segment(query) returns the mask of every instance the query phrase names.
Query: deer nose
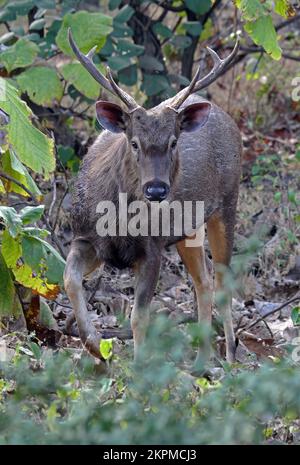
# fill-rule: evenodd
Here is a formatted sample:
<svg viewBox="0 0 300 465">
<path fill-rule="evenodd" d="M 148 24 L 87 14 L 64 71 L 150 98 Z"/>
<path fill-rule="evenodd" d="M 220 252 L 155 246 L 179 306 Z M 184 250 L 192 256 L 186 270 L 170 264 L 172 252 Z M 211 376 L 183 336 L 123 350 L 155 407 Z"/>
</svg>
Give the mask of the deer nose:
<svg viewBox="0 0 300 465">
<path fill-rule="evenodd" d="M 165 199 L 168 195 L 169 191 L 169 187 L 166 183 L 159 181 L 153 181 L 155 182 L 150 182 L 145 185 L 144 188 L 144 194 L 147 199 L 151 201 L 161 201 Z"/>
</svg>

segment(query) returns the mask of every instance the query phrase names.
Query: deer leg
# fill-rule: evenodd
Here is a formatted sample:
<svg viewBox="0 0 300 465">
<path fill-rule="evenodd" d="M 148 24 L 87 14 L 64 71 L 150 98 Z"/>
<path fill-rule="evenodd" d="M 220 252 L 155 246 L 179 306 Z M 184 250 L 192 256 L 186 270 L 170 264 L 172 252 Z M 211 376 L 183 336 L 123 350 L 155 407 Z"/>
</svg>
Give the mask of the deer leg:
<svg viewBox="0 0 300 465">
<path fill-rule="evenodd" d="M 97 332 L 90 320 L 84 296 L 82 284 L 83 276 L 92 272 L 96 267 L 100 265 L 93 247 L 90 242 L 79 239 L 75 239 L 72 244 L 67 260 L 64 276 L 64 281 L 65 289 L 73 308 L 75 315 L 81 340 L 86 349 L 94 356 L 101 359 L 101 356 L 99 346 L 101 337 Z"/>
<path fill-rule="evenodd" d="M 131 324 L 134 342 L 134 357 L 136 361 L 140 358 L 142 349 L 145 339 L 147 329 L 149 324 L 150 314 L 150 306 L 158 280 L 161 260 L 160 253 L 154 253 L 153 253 L 137 263 L 134 270 L 136 279 L 135 288 L 135 295 L 134 304 L 131 316 Z"/>
<path fill-rule="evenodd" d="M 205 253 L 204 246 L 194 247 L 188 247 L 185 240 L 176 243 L 178 252 L 187 270 L 191 276 L 194 284 L 197 299 L 198 317 L 198 321 L 202 323 L 203 321 L 209 328 L 211 327 L 213 294 L 213 285 L 211 271 L 211 265 L 208 258 Z M 209 340 L 204 343 L 204 353 L 209 359 L 210 353 L 210 342 Z M 197 357 L 198 360 L 203 354 L 199 346 Z"/>
<path fill-rule="evenodd" d="M 217 213 L 208 220 L 207 225 L 208 238 L 215 267 L 215 287 L 216 291 L 224 290 L 224 274 L 229 268 L 232 253 L 234 229 L 234 220 L 232 213 L 227 221 L 223 218 L 225 217 L 219 213 Z M 226 342 L 226 358 L 229 363 L 235 362 L 236 344 L 232 319 L 232 296 L 230 292 L 225 289 L 228 296 L 227 302 L 218 307 L 222 317 Z"/>
</svg>

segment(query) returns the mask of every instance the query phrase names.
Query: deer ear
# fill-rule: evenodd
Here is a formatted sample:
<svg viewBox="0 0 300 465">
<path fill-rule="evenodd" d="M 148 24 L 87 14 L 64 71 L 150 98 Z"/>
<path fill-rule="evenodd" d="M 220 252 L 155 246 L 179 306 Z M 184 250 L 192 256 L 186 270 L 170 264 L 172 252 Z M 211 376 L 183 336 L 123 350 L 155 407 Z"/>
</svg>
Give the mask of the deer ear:
<svg viewBox="0 0 300 465">
<path fill-rule="evenodd" d="M 99 123 L 103 128 L 108 130 L 114 133 L 118 133 L 126 131 L 126 123 L 128 115 L 119 105 L 112 103 L 104 101 L 97 101 L 96 104 L 96 109 L 97 119 Z"/>
<path fill-rule="evenodd" d="M 205 125 L 209 117 L 211 109 L 211 104 L 208 102 L 201 102 L 195 103 L 190 105 L 186 107 L 179 113 L 180 123 L 180 129 L 183 131 L 191 132 L 195 130 L 200 128 Z"/>
</svg>

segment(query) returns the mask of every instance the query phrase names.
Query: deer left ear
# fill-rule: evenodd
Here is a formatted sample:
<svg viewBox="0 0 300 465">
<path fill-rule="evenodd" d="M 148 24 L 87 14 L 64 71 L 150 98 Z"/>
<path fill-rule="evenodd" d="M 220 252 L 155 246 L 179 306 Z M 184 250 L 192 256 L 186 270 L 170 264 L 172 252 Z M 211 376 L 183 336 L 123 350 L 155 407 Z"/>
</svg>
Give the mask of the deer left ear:
<svg viewBox="0 0 300 465">
<path fill-rule="evenodd" d="M 128 115 L 119 105 L 112 103 L 104 101 L 97 101 L 96 104 L 96 109 L 97 119 L 100 124 L 103 128 L 108 130 L 114 133 L 118 133 L 126 131 L 126 124 L 128 119 Z"/>
<path fill-rule="evenodd" d="M 211 104 L 208 102 L 201 102 L 195 103 L 190 105 L 186 107 L 179 113 L 180 125 L 180 129 L 183 131 L 191 132 L 204 126 L 208 120 L 211 110 Z"/>
</svg>

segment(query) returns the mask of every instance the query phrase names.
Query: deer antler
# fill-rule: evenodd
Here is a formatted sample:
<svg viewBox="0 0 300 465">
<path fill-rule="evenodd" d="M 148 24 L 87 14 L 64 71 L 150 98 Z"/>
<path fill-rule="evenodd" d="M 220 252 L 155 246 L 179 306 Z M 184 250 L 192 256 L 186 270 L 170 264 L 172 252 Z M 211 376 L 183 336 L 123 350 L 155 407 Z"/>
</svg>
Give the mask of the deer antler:
<svg viewBox="0 0 300 465">
<path fill-rule="evenodd" d="M 211 71 L 205 76 L 202 79 L 198 80 L 200 72 L 200 65 L 191 83 L 187 87 L 183 89 L 176 95 L 168 106 L 175 110 L 177 110 L 188 97 L 189 95 L 209 86 L 213 82 L 219 77 L 222 72 L 232 61 L 236 55 L 239 49 L 239 40 L 237 40 L 233 50 L 225 59 L 221 59 L 215 51 L 208 47 L 206 47 L 213 60 L 214 65 Z"/>
<path fill-rule="evenodd" d="M 110 71 L 108 67 L 108 79 L 97 69 L 93 61 L 93 57 L 95 53 L 97 46 L 94 47 L 85 55 L 81 52 L 76 44 L 72 35 L 71 29 L 69 27 L 68 32 L 68 39 L 71 47 L 78 60 L 101 86 L 110 92 L 118 97 L 123 101 L 130 111 L 132 111 L 138 107 L 138 105 L 133 98 L 119 87 L 115 82 L 112 77 L 112 76 Z"/>
</svg>

